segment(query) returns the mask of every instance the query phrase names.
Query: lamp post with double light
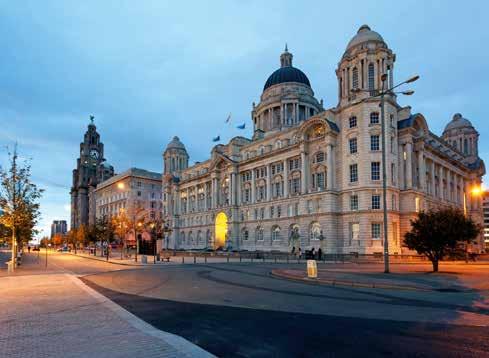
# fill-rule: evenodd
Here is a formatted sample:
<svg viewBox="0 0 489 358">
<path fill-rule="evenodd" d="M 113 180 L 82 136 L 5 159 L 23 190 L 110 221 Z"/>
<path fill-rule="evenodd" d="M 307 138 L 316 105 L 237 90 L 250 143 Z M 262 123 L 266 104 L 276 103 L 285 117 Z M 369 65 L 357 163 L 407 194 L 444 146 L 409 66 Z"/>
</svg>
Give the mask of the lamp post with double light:
<svg viewBox="0 0 489 358">
<path fill-rule="evenodd" d="M 382 74 L 381 78 L 382 86 L 381 91 L 372 95 L 372 90 L 356 89 L 352 89 L 352 93 L 366 92 L 370 93 L 370 96 L 362 100 L 363 101 L 375 98 L 380 98 L 381 118 L 381 133 L 382 137 L 381 141 L 382 149 L 382 186 L 383 200 L 382 204 L 383 208 L 383 231 L 384 241 L 383 245 L 384 257 L 384 273 L 390 273 L 389 264 L 389 252 L 388 233 L 387 210 L 387 172 L 386 168 L 385 123 L 385 96 L 398 94 L 411 95 L 415 92 L 411 90 L 396 92 L 394 90 L 404 84 L 411 83 L 419 79 L 417 75 L 412 77 L 407 80 L 389 88 L 386 88 L 387 74 Z"/>
</svg>

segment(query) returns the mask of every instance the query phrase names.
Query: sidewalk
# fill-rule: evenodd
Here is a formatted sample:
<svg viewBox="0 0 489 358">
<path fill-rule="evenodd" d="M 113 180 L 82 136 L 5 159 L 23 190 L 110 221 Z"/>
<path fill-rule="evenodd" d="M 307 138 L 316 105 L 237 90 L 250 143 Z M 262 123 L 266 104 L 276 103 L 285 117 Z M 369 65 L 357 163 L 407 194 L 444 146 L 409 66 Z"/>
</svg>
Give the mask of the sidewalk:
<svg viewBox="0 0 489 358">
<path fill-rule="evenodd" d="M 14 358 L 21 357 L 165 357 L 212 357 L 207 352 L 178 336 L 158 330 L 122 308 L 87 286 L 75 276 L 61 273 L 6 277 L 0 278 L 0 305 L 2 312 L 0 319 L 0 351 L 2 356 Z"/>
</svg>

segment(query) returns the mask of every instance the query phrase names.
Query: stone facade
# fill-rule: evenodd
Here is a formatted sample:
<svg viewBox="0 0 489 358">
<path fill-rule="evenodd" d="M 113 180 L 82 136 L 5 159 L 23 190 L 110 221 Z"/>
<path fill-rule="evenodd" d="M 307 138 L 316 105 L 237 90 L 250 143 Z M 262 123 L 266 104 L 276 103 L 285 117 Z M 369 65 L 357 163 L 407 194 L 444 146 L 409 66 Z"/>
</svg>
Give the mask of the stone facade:
<svg viewBox="0 0 489 358">
<path fill-rule="evenodd" d="M 71 228 L 77 228 L 84 224 L 86 226 L 94 223 L 95 217 L 95 202 L 93 196 L 93 192 L 98 183 L 103 181 L 114 175 L 114 168 L 106 163 L 104 156 L 104 146 L 93 122 L 93 117 L 91 117 L 91 122 L 84 136 L 84 140 L 80 145 L 80 156 L 77 160 L 77 167 L 73 171 L 73 184 L 70 192 L 71 198 Z"/>
<path fill-rule="evenodd" d="M 364 24 L 349 43 L 336 71 L 338 82 L 338 106 L 325 110 L 321 101 L 317 101 L 308 79 L 303 72 L 292 66 L 292 54 L 286 49 L 280 58 L 281 67 L 270 76 L 265 85 L 260 103 L 252 107 L 253 138 L 235 137 L 227 144 L 214 146 L 209 159 L 189 167 L 185 147 L 176 136 L 164 151 L 163 214 L 173 229 L 169 245 L 176 249 L 225 248 L 239 250 L 287 251 L 320 247 L 326 253 L 379 253 L 383 251 L 382 180 L 382 152 L 380 100 L 376 95 L 383 86 L 394 86 L 394 65 L 396 57 L 379 34 Z M 482 176 L 485 172 L 484 164 L 477 154 L 478 134 L 468 120 L 457 114 L 439 138 L 431 132 L 423 115 L 412 113 L 410 107 L 400 107 L 395 93 L 385 95 L 387 197 L 389 251 L 393 254 L 406 253 L 402 238 L 410 226 L 410 221 L 418 211 L 445 206 L 457 206 L 482 223 L 481 198 L 470 195 L 472 185 L 480 185 Z M 472 250 L 480 252 L 484 246 L 482 237 Z"/>
<path fill-rule="evenodd" d="M 162 177 L 161 173 L 151 172 L 143 169 L 131 168 L 130 169 L 107 180 L 98 184 L 94 191 L 96 206 L 96 218 L 109 218 L 119 214 L 123 209 L 129 217 L 137 214 L 137 220 L 154 221 L 162 218 Z M 128 241 L 134 241 L 134 234 L 130 233 L 127 238 Z"/>
</svg>

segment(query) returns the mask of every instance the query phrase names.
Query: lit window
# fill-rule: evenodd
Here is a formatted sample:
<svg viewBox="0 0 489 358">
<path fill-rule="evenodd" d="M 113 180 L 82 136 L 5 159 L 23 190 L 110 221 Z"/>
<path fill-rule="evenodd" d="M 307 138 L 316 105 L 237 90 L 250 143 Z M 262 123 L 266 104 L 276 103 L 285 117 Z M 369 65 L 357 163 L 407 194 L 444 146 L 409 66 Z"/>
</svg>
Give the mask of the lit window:
<svg viewBox="0 0 489 358">
<path fill-rule="evenodd" d="M 420 212 L 420 199 L 421 198 L 417 197 L 415 199 L 415 212 Z"/>
</svg>

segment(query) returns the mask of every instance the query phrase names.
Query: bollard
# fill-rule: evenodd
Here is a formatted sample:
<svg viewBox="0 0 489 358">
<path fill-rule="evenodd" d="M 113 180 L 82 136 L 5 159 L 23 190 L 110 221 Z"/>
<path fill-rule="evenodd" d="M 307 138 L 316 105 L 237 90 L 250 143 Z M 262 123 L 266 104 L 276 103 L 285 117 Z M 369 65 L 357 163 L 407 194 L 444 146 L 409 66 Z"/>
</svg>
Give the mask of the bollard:
<svg viewBox="0 0 489 358">
<path fill-rule="evenodd" d="M 185 262 L 184 258 L 186 257 L 182 256 L 182 264 Z"/>
<path fill-rule="evenodd" d="M 194 265 L 196 262 L 196 256 L 193 257 L 194 261 Z"/>
</svg>

